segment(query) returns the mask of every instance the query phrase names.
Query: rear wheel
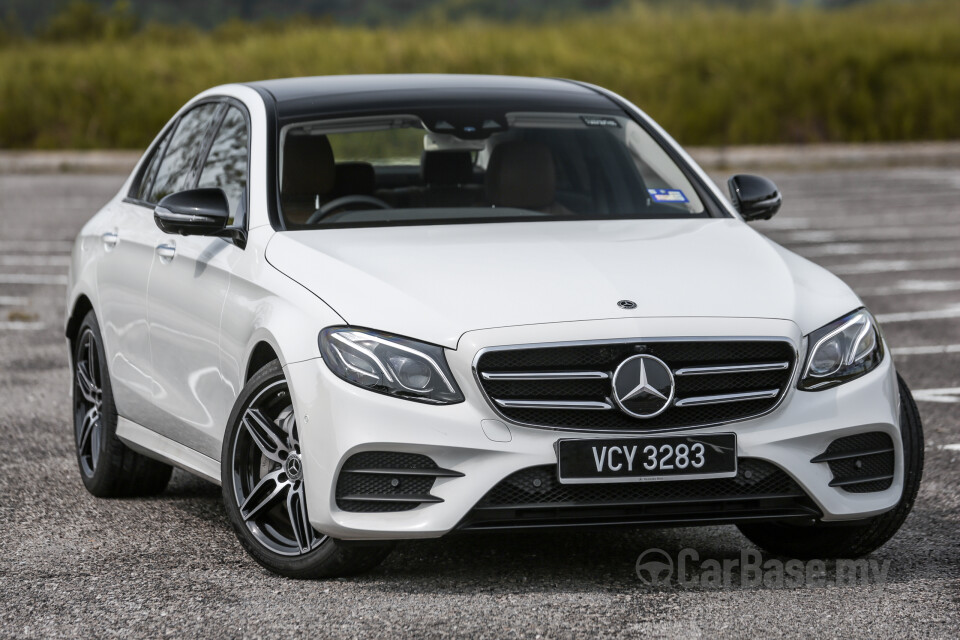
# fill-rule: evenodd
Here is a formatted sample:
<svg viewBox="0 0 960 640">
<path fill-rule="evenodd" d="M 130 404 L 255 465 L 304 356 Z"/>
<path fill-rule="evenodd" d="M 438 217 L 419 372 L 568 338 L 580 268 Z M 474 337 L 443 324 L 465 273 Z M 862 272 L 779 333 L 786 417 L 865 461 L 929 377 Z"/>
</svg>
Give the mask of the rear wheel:
<svg viewBox="0 0 960 640">
<path fill-rule="evenodd" d="M 739 529 L 748 539 L 769 552 L 800 559 L 819 558 L 839 558 L 856 557 L 868 554 L 882 546 L 898 531 L 910 512 L 917 495 L 922 474 L 924 458 L 922 425 L 917 406 L 907 385 L 898 374 L 898 382 L 901 404 L 901 432 L 904 460 L 904 485 L 901 499 L 895 508 L 876 517 L 856 523 L 817 524 L 805 526 L 782 523 L 760 523 L 739 525 Z"/>
<path fill-rule="evenodd" d="M 234 409 L 222 454 L 222 488 L 227 514 L 242 545 L 258 563 L 274 573 L 294 578 L 328 578 L 360 573 L 378 565 L 393 547 L 388 543 L 351 543 L 333 539 L 313 529 L 308 518 L 300 437 L 288 386 L 279 362 L 272 362 L 257 372 L 243 390 Z"/>
<path fill-rule="evenodd" d="M 157 494 L 165 489 L 172 472 L 172 467 L 134 452 L 116 438 L 117 416 L 99 326 L 92 310 L 84 318 L 73 346 L 74 377 L 73 384 L 74 430 L 77 460 L 82 480 L 89 493 L 99 497 L 113 497 Z"/>
</svg>

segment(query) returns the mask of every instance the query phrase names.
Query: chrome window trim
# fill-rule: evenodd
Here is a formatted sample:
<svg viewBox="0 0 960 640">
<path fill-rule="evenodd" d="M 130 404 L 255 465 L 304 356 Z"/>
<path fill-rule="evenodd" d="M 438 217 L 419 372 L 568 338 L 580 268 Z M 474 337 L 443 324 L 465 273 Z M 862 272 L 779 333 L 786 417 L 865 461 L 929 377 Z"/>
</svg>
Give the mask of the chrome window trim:
<svg viewBox="0 0 960 640">
<path fill-rule="evenodd" d="M 800 371 L 800 349 L 795 341 L 782 336 L 672 336 L 647 338 L 642 337 L 550 342 L 491 346 L 479 349 L 474 356 L 471 366 L 475 383 L 482 397 L 499 419 L 512 426 L 523 427 L 561 432 L 587 433 L 601 435 L 634 435 L 666 433 L 697 429 L 703 429 L 752 420 L 768 415 L 776 411 L 796 388 Z M 653 428 L 642 429 L 642 420 L 638 419 L 638 427 L 634 429 L 590 429 L 579 427 L 552 426 L 521 422 L 504 415 L 484 388 L 477 366 L 480 359 L 485 353 L 495 351 L 620 344 L 663 342 L 750 342 L 748 341 L 771 342 L 783 342 L 791 347 L 794 358 L 794 365 L 788 381 L 776 403 L 767 411 L 738 419 L 697 425 Z M 806 340 L 805 336 L 801 340 L 801 346 Z"/>
</svg>

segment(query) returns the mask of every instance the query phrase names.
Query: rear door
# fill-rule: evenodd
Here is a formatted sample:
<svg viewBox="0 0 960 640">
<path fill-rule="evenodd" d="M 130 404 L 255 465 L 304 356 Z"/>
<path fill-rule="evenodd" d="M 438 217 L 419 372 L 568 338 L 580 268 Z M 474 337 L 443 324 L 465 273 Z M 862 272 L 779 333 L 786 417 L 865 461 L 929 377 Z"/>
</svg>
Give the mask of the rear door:
<svg viewBox="0 0 960 640">
<path fill-rule="evenodd" d="M 158 385 L 157 408 L 159 412 L 156 428 L 161 434 L 215 459 L 220 457 L 220 439 L 238 391 L 227 383 L 220 371 L 220 324 L 223 307 L 230 285 L 230 266 L 244 251 L 230 239 L 215 237 L 163 235 L 157 247 L 148 290 L 148 311 L 155 378 Z M 243 227 L 247 203 L 249 136 L 248 116 L 243 106 L 230 100 L 218 113 L 213 133 L 192 175 L 182 188 L 215 187 L 223 189 L 230 204 L 233 225 Z"/>
<path fill-rule="evenodd" d="M 155 386 L 151 373 L 151 359 L 147 313 L 147 287 L 153 262 L 154 248 L 159 231 L 154 222 L 152 208 L 146 204 L 155 177 L 168 145 L 178 125 L 176 121 L 171 123 L 149 151 L 149 155 L 126 198 L 110 205 L 97 232 L 99 243 L 97 250 L 104 253 L 98 262 L 97 275 L 99 317 L 115 400 L 119 414 L 140 424 L 146 423 L 152 414 Z"/>
</svg>

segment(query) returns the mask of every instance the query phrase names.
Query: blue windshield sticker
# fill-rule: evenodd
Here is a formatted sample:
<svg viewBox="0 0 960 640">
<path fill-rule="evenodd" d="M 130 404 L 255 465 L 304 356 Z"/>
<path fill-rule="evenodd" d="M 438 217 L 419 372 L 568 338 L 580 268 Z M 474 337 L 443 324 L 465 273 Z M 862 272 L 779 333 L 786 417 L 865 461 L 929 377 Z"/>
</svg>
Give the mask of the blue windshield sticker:
<svg viewBox="0 0 960 640">
<path fill-rule="evenodd" d="M 648 192 L 651 198 L 654 202 L 665 203 L 689 203 L 688 199 L 682 191 L 678 189 L 648 189 Z"/>
</svg>

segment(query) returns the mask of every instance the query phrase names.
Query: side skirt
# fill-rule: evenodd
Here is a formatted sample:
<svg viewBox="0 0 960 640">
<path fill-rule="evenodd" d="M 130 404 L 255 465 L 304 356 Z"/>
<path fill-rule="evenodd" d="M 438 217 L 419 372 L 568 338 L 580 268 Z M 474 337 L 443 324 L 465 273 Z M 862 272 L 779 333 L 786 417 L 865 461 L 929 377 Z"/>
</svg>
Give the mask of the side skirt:
<svg viewBox="0 0 960 640">
<path fill-rule="evenodd" d="M 116 435 L 126 445 L 145 456 L 168 463 L 216 484 L 221 485 L 221 468 L 219 462 L 153 431 L 122 417 L 118 416 Z"/>
</svg>

